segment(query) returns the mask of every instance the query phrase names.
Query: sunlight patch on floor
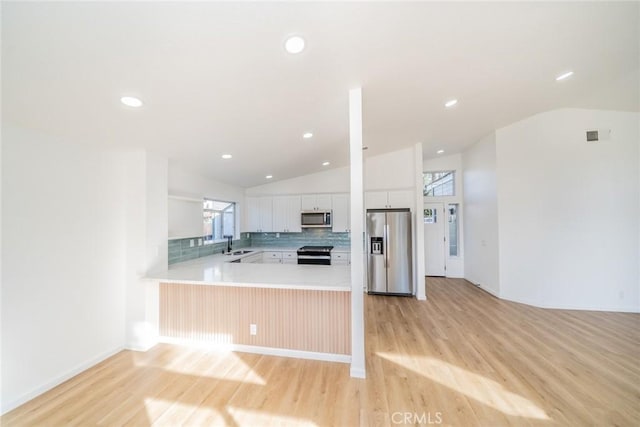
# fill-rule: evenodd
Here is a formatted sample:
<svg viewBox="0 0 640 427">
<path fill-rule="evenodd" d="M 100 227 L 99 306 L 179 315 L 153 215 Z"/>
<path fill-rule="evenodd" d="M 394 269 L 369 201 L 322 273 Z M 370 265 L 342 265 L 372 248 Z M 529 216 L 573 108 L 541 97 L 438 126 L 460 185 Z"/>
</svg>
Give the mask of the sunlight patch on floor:
<svg viewBox="0 0 640 427">
<path fill-rule="evenodd" d="M 550 420 L 545 411 L 529 400 L 507 390 L 499 383 L 483 376 L 466 370 L 438 359 L 422 356 L 410 356 L 384 352 L 376 352 L 377 355 L 451 389 L 457 392 L 508 415 L 543 420 Z"/>
<path fill-rule="evenodd" d="M 203 357 L 209 357 L 211 361 L 211 366 L 216 365 L 221 359 L 225 359 L 219 364 L 220 368 L 215 370 L 204 368 L 197 362 L 192 366 L 177 359 L 166 363 L 156 360 L 147 361 L 140 357 L 134 356 L 134 362 L 136 366 L 154 367 L 166 371 L 174 373 L 230 381 L 236 381 L 250 384 L 261 385 L 266 385 L 266 381 L 248 365 L 234 352 L 231 349 L 222 347 L 218 344 L 202 343 L 195 343 L 191 344 L 179 343 L 172 343 L 176 348 L 183 347 L 201 350 L 207 354 Z M 232 370 L 225 369 L 224 366 L 234 366 Z M 220 374 L 216 373 L 220 370 Z"/>
<path fill-rule="evenodd" d="M 170 409 L 174 412 L 182 415 L 187 413 L 196 419 L 207 420 L 210 425 L 225 425 L 225 421 L 224 416 L 217 411 L 209 407 L 204 407 L 176 402 L 172 402 L 158 398 L 145 398 L 144 402 L 148 420 L 155 420 L 151 425 L 163 426 L 178 425 L 179 421 L 169 419 L 166 412 Z M 177 416 L 177 420 L 183 421 L 183 418 Z M 212 423 L 217 420 L 218 424 Z"/>
<path fill-rule="evenodd" d="M 317 427 L 317 424 L 311 421 L 304 419 L 274 414 L 269 412 L 252 410 L 227 406 L 228 411 L 237 425 L 250 427 L 259 426 L 279 426 L 312 427 Z"/>
<path fill-rule="evenodd" d="M 207 425 L 225 425 L 225 421 L 224 416 L 214 409 L 205 407 L 201 407 L 184 403 L 172 402 L 163 399 L 155 398 L 144 398 L 144 405 L 147 412 L 147 417 L 152 421 L 152 425 L 164 426 L 175 425 L 179 425 L 184 419 L 185 413 L 196 419 L 207 420 Z"/>
</svg>

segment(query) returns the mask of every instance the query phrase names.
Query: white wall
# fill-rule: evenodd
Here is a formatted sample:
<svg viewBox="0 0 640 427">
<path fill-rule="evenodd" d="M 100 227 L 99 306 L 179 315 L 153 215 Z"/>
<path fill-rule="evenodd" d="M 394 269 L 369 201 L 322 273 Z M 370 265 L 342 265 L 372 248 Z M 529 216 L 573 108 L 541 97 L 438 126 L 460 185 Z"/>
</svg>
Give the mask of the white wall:
<svg viewBox="0 0 640 427">
<path fill-rule="evenodd" d="M 365 191 L 372 190 L 387 190 L 411 188 L 415 188 L 415 147 L 413 146 L 407 148 L 375 156 L 366 157 L 365 162 L 364 176 L 365 182 Z"/>
<path fill-rule="evenodd" d="M 203 204 L 201 199 L 193 199 L 169 197 L 168 204 L 168 234 L 169 238 L 183 238 L 199 236 L 203 234 Z"/>
<path fill-rule="evenodd" d="M 12 408 L 124 347 L 125 311 L 124 261 L 126 256 L 125 239 L 122 155 L 85 146 L 69 144 L 34 132 L 3 126 L 2 165 L 3 202 L 2 207 L 2 412 Z"/>
<path fill-rule="evenodd" d="M 194 237 L 203 235 L 202 222 L 202 207 L 201 203 L 196 209 L 194 205 L 194 200 L 206 198 L 232 202 L 236 202 L 236 238 L 239 238 L 239 232 L 245 228 L 242 223 L 244 204 L 244 188 L 220 182 L 210 178 L 188 171 L 178 165 L 169 165 L 168 172 L 168 191 L 170 196 L 177 196 L 169 201 L 169 215 L 168 220 L 170 237 Z"/>
<path fill-rule="evenodd" d="M 348 167 L 342 167 L 311 174 L 252 187 L 246 189 L 246 196 L 261 195 L 307 194 L 326 193 L 348 193 L 350 190 L 350 175 Z"/>
<path fill-rule="evenodd" d="M 500 293 L 503 298 L 545 307 L 630 311 L 640 311 L 640 281 L 638 269 L 640 218 L 639 151 L 639 113 L 566 109 L 540 114 L 498 130 L 496 136 L 498 175 L 498 213 L 500 228 Z M 585 130 L 611 128 L 611 140 L 596 143 L 585 143 Z"/>
<path fill-rule="evenodd" d="M 375 156 L 365 157 L 364 162 L 364 190 L 388 190 L 414 188 L 415 184 L 414 164 L 415 160 L 415 147 L 408 148 Z M 246 189 L 246 196 L 269 195 L 329 193 L 346 193 L 350 191 L 349 182 L 350 182 L 349 167 L 343 167 L 329 170 L 253 187 Z"/>
<path fill-rule="evenodd" d="M 3 366 L 2 361 L 2 344 L 4 340 L 1 338 L 3 333 L 2 327 L 3 319 L 4 319 L 2 311 L 3 304 L 2 303 L 2 294 L 3 290 L 2 279 L 3 276 L 2 271 L 2 262 L 3 258 L 2 253 L 2 216 L 2 178 L 3 174 L 2 170 L 2 137 L 0 134 L 0 414 L 4 412 L 4 403 L 3 392 L 2 369 Z M 0 107 L 0 117 L 1 115 L 1 105 Z"/>
<path fill-rule="evenodd" d="M 142 151 L 126 153 L 126 245 L 127 249 L 126 268 L 126 348 L 145 351 L 157 342 L 158 298 L 157 283 L 142 280 L 148 272 L 166 269 L 168 264 L 167 199 L 167 159 Z"/>
<path fill-rule="evenodd" d="M 448 204 L 453 203 L 459 204 L 458 219 L 459 234 L 458 251 L 458 256 L 453 257 L 449 256 L 449 250 L 447 245 L 446 250 L 446 277 L 461 278 L 465 277 L 464 272 L 464 250 L 463 187 L 462 155 L 458 153 L 445 156 L 440 156 L 433 158 L 424 159 L 422 167 L 424 172 L 431 171 L 444 171 L 451 170 L 455 171 L 455 196 L 424 197 L 424 203 L 443 203 L 445 211 L 445 223 L 448 224 L 449 218 Z M 445 231 L 448 240 L 448 225 Z"/>
<path fill-rule="evenodd" d="M 498 210 L 497 197 L 496 170 L 496 147 L 495 134 L 492 133 L 479 141 L 462 154 L 463 182 L 463 207 L 464 241 L 465 254 L 464 261 L 464 270 L 465 278 L 473 283 L 478 284 L 488 291 L 496 295 L 500 295 L 499 270 Z"/>
</svg>

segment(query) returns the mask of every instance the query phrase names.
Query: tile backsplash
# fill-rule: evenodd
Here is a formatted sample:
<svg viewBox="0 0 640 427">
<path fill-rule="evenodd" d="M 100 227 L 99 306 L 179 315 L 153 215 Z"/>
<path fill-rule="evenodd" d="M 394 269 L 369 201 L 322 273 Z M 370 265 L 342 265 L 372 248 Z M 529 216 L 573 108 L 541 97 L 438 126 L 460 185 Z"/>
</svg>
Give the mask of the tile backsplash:
<svg viewBox="0 0 640 427">
<path fill-rule="evenodd" d="M 304 229 L 299 233 L 241 233 L 241 238 L 232 242 L 233 250 L 251 246 L 256 247 L 298 247 L 306 245 L 331 245 L 337 247 L 350 247 L 350 233 L 334 233 L 325 229 Z M 197 246 L 199 237 L 192 237 L 194 238 L 174 239 L 168 241 L 168 265 L 218 253 L 226 249 L 227 243 L 223 242 Z M 193 239 L 194 246 L 190 247 Z"/>
<path fill-rule="evenodd" d="M 211 255 L 215 253 L 220 253 L 227 248 L 227 241 L 198 246 L 198 240 L 203 237 L 197 237 L 168 240 L 168 265 L 205 256 Z M 232 245 L 233 249 L 237 249 L 250 246 L 251 244 L 250 240 L 246 237 L 246 233 L 242 233 L 240 239 L 233 241 Z M 193 240 L 194 246 L 190 247 Z"/>
<path fill-rule="evenodd" d="M 305 229 L 300 233 L 250 233 L 251 246 L 276 247 L 297 247 L 307 245 L 328 245 L 346 247 L 350 247 L 350 233 L 335 233 L 325 229 L 315 228 Z"/>
</svg>

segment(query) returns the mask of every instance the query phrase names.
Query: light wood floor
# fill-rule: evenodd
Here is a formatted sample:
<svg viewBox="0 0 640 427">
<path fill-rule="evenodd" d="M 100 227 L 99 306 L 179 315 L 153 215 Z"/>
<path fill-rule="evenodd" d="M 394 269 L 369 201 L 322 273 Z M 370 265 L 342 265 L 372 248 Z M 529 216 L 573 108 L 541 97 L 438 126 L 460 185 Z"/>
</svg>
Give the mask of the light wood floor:
<svg viewBox="0 0 640 427">
<path fill-rule="evenodd" d="M 122 352 L 0 418 L 1 425 L 163 425 L 218 425 L 241 426 L 283 425 L 333 426 L 438 424 L 462 426 L 541 425 L 598 425 L 637 426 L 640 422 L 640 315 L 629 314 L 544 310 L 498 300 L 462 280 L 427 279 L 428 301 L 422 302 L 407 298 L 366 296 L 367 380 L 349 379 L 348 365 L 237 353 L 219 353 L 160 344 L 146 353 Z"/>
</svg>

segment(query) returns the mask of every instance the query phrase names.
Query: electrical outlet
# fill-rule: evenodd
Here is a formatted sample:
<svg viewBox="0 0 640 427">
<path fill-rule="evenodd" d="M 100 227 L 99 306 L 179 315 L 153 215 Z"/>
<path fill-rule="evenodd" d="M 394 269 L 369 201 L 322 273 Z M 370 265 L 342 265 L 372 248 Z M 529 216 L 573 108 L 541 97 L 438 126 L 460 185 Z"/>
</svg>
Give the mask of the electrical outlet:
<svg viewBox="0 0 640 427">
<path fill-rule="evenodd" d="M 250 324 L 250 335 L 257 335 L 257 325 L 255 324 Z"/>
<path fill-rule="evenodd" d="M 198 240 L 198 246 L 201 246 L 202 244 L 202 240 L 200 237 Z"/>
<path fill-rule="evenodd" d="M 190 242 L 190 247 L 194 247 L 194 239 L 191 239 Z"/>
<path fill-rule="evenodd" d="M 276 234 L 276 238 L 280 238 L 280 234 L 278 231 Z"/>
</svg>

